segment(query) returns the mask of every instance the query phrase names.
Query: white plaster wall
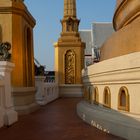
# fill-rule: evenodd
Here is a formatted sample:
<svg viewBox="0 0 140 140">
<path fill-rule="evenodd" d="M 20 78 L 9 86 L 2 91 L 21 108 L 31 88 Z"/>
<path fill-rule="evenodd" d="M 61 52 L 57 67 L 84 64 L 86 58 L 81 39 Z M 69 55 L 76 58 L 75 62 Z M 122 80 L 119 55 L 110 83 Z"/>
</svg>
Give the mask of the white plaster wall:
<svg viewBox="0 0 140 140">
<path fill-rule="evenodd" d="M 120 88 L 123 86 L 127 87 L 127 88 L 129 91 L 130 99 L 129 97 L 130 101 L 129 99 L 130 103 L 130 112 L 134 114 L 140 114 L 140 84 L 120 84 L 114 85 L 110 84 L 112 85 L 95 85 L 98 87 L 99 95 L 99 101 L 102 105 L 103 103 L 103 94 L 105 86 L 108 86 L 110 88 L 111 96 L 111 108 L 117 110 L 118 110 L 118 96 Z M 95 86 L 94 83 L 93 86 Z"/>
</svg>

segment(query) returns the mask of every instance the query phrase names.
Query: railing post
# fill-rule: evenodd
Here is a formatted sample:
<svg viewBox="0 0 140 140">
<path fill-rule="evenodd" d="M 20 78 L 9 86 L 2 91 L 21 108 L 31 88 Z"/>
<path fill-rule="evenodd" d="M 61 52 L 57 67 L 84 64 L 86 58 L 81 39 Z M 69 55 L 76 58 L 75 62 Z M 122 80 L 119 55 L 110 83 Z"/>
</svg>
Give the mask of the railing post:
<svg viewBox="0 0 140 140">
<path fill-rule="evenodd" d="M 45 96 L 44 85 L 45 76 L 35 76 L 35 85 L 37 89 L 35 97 L 36 97 L 36 102 L 40 105 L 44 105 L 45 104 L 44 99 Z"/>
</svg>

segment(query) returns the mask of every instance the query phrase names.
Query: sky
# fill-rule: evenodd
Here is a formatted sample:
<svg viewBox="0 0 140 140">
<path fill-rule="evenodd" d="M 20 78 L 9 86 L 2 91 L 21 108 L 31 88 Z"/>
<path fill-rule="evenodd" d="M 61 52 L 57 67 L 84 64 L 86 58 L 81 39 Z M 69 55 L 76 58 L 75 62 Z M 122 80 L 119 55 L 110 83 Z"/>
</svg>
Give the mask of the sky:
<svg viewBox="0 0 140 140">
<path fill-rule="evenodd" d="M 60 36 L 61 30 L 61 25 L 60 21 L 63 17 L 63 0 L 25 0 L 24 4 L 25 3 L 28 9 L 36 21 L 36 25 L 34 28 L 34 54 L 35 58 L 39 61 L 41 65 L 45 65 L 47 71 L 52 70 L 54 70 L 54 48 L 53 44 L 57 41 Z M 77 18 L 81 21 L 80 23 L 79 30 L 91 29 L 91 23 L 96 22 L 112 22 L 112 20 L 114 12 L 116 0 L 77 0 Z"/>
</svg>

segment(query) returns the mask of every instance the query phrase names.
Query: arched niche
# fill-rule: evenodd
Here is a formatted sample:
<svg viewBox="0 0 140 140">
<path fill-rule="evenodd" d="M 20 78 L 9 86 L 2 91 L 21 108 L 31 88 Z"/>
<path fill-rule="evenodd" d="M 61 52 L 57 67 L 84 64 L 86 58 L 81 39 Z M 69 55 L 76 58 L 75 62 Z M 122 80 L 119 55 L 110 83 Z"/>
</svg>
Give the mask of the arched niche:
<svg viewBox="0 0 140 140">
<path fill-rule="evenodd" d="M 106 107 L 110 108 L 111 106 L 111 93 L 109 87 L 106 86 L 104 89 L 103 96 L 103 105 Z"/>
<path fill-rule="evenodd" d="M 118 98 L 118 109 L 121 110 L 125 111 L 129 111 L 129 96 L 128 89 L 125 87 L 121 87 L 119 91 Z"/>
</svg>

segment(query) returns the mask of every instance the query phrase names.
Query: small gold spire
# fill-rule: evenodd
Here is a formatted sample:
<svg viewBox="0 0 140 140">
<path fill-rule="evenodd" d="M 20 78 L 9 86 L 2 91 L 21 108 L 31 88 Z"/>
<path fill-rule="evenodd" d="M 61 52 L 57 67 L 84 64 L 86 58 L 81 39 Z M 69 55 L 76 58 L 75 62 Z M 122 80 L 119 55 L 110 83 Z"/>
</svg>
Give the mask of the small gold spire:
<svg viewBox="0 0 140 140">
<path fill-rule="evenodd" d="M 64 0 L 64 17 L 76 17 L 76 0 Z"/>
</svg>

